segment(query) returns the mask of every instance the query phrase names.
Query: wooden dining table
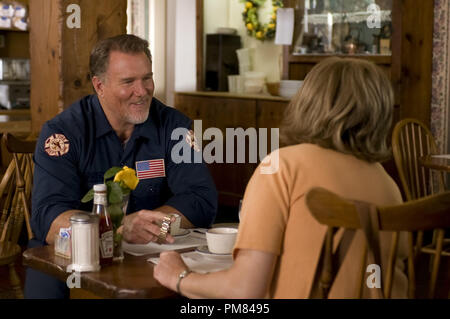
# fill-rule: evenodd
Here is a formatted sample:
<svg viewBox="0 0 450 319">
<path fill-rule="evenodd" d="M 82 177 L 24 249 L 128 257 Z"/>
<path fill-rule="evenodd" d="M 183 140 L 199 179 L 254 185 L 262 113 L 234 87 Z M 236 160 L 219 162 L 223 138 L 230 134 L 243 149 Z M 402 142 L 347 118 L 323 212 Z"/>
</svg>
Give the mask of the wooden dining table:
<svg viewBox="0 0 450 319">
<path fill-rule="evenodd" d="M 154 264 L 148 261 L 149 258 L 155 257 L 159 257 L 159 253 L 152 253 L 140 256 L 135 256 L 125 252 L 123 261 L 115 262 L 111 265 L 103 267 L 98 271 L 94 272 L 84 272 L 79 274 L 79 283 L 82 288 L 70 288 L 70 298 L 75 299 L 92 299 L 96 298 L 115 299 L 123 299 L 127 298 L 138 299 L 182 298 L 182 296 L 158 283 L 153 276 Z M 68 277 L 73 276 L 69 280 L 71 283 L 76 284 L 75 273 L 66 271 L 72 260 L 55 255 L 54 245 L 48 246 L 30 248 L 24 251 L 22 261 L 24 265 L 52 276 L 64 282 L 67 282 Z M 218 223 L 211 226 L 214 227 L 238 227 L 238 223 Z M 177 252 L 182 253 L 195 250 L 195 247 L 176 249 Z"/>
<path fill-rule="evenodd" d="M 423 166 L 428 168 L 446 172 L 450 172 L 450 155 L 446 155 L 445 157 L 440 156 L 436 156 L 428 155 L 427 156 L 423 156 L 419 158 L 419 161 Z"/>
<path fill-rule="evenodd" d="M 96 272 L 87 272 L 79 273 L 79 283 L 82 288 L 74 288 L 70 289 L 70 295 L 72 299 L 76 299 L 87 298 L 91 299 L 98 298 L 131 298 L 135 299 L 148 298 L 154 299 L 163 298 L 181 298 L 181 296 L 161 285 L 153 278 L 153 273 L 154 265 L 146 260 L 151 257 L 157 257 L 159 254 L 140 256 L 135 256 L 125 253 L 125 258 L 120 262 L 115 262 L 111 265 L 107 266 Z M 23 254 L 23 264 L 27 266 L 52 276 L 66 283 L 68 277 L 72 275 L 69 281 L 76 285 L 77 281 L 76 274 L 71 272 L 67 272 L 67 267 L 71 264 L 71 260 L 55 255 L 53 245 L 27 249 Z M 180 250 L 180 252 L 192 250 L 192 248 Z"/>
</svg>

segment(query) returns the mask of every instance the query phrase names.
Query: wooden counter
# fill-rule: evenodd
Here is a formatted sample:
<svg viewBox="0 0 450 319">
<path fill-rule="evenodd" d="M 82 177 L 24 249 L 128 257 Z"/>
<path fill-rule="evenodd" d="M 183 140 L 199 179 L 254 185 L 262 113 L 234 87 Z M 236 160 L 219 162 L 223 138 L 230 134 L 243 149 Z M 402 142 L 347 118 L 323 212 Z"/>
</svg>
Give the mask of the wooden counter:
<svg viewBox="0 0 450 319">
<path fill-rule="evenodd" d="M 246 152 L 245 163 L 237 163 L 237 157 L 234 153 L 234 163 L 225 163 L 226 156 L 225 139 L 227 128 L 241 128 L 245 130 L 254 127 L 258 133 L 260 128 L 267 128 L 267 135 L 270 137 L 271 128 L 279 128 L 285 108 L 289 104 L 289 99 L 267 95 L 238 94 L 225 92 L 175 92 L 175 107 L 193 120 L 201 120 L 202 132 L 195 132 L 198 138 L 209 128 L 219 128 L 224 138 L 224 148 L 223 153 L 224 163 L 214 163 L 208 164 L 211 173 L 219 193 L 219 204 L 237 207 L 243 196 L 247 184 L 260 161 L 259 154 L 257 162 L 250 163 L 248 153 L 250 139 L 246 136 Z M 267 142 L 267 151 L 271 151 L 270 138 Z M 211 141 L 205 140 L 202 144 L 203 148 Z M 259 149 L 259 137 L 257 147 Z"/>
<path fill-rule="evenodd" d="M 193 96 L 197 96 L 223 98 L 243 99 L 248 100 L 261 100 L 278 101 L 287 103 L 291 100 L 278 96 L 274 96 L 267 94 L 250 94 L 242 93 L 242 94 L 226 92 L 201 91 L 193 91 L 189 92 L 176 92 L 176 94 L 183 95 Z"/>
</svg>

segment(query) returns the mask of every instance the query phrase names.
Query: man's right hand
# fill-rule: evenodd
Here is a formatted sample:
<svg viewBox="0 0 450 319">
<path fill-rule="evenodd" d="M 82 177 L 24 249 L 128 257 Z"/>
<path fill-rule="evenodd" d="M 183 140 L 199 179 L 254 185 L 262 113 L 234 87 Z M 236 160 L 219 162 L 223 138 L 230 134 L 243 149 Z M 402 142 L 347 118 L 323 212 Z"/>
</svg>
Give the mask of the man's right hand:
<svg viewBox="0 0 450 319">
<path fill-rule="evenodd" d="M 160 225 L 162 224 L 164 217 L 170 217 L 170 215 L 158 211 L 146 210 L 141 210 L 139 211 L 124 217 L 122 234 L 125 241 L 135 244 L 146 244 L 150 242 L 156 242 L 160 233 Z M 174 243 L 174 238 L 168 233 L 166 239 L 166 243 Z M 172 216 L 172 222 L 176 219 Z"/>
</svg>

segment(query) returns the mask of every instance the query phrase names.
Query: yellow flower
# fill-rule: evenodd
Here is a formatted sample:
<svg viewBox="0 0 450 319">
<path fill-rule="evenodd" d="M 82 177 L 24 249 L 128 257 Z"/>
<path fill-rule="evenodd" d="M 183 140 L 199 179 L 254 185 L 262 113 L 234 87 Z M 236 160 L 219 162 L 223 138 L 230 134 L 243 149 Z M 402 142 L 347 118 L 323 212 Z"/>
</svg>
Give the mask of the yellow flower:
<svg viewBox="0 0 450 319">
<path fill-rule="evenodd" d="M 246 26 L 248 30 L 253 30 L 253 24 L 252 23 L 248 23 Z"/>
<path fill-rule="evenodd" d="M 256 37 L 259 39 L 263 37 L 263 33 L 261 31 L 257 31 L 259 32 L 256 32 Z"/>
<path fill-rule="evenodd" d="M 247 3 L 246 1 L 246 8 L 249 9 L 253 7 L 253 4 L 252 3 L 248 1 Z"/>
<path fill-rule="evenodd" d="M 277 6 L 274 6 L 273 9 L 274 12 L 277 12 L 278 8 Z"/>
<path fill-rule="evenodd" d="M 123 182 L 129 189 L 134 190 L 137 186 L 139 182 L 139 179 L 137 178 L 135 170 L 126 166 L 124 166 L 121 171 L 120 171 L 116 174 L 114 178 L 114 182 Z"/>
<path fill-rule="evenodd" d="M 268 23 L 268 28 L 271 29 L 275 28 L 275 24 L 271 23 L 269 25 Z"/>
<path fill-rule="evenodd" d="M 272 20 L 276 20 L 277 19 L 277 15 L 275 14 L 272 15 Z"/>
</svg>

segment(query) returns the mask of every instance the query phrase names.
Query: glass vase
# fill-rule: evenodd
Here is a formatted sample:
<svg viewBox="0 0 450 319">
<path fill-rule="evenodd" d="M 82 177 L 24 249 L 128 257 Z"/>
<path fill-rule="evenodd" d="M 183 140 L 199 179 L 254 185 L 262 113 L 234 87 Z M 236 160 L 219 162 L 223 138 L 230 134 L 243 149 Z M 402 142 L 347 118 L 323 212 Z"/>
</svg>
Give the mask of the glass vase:
<svg viewBox="0 0 450 319">
<path fill-rule="evenodd" d="M 122 241 L 123 237 L 122 232 L 123 219 L 126 214 L 129 197 L 129 196 L 123 196 L 122 202 L 120 203 L 109 204 L 109 211 L 113 226 L 113 244 L 114 242 L 113 251 L 113 261 L 120 261 L 124 259 L 124 257 L 122 245 Z"/>
</svg>

